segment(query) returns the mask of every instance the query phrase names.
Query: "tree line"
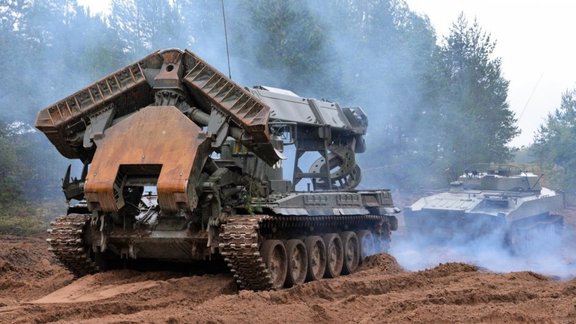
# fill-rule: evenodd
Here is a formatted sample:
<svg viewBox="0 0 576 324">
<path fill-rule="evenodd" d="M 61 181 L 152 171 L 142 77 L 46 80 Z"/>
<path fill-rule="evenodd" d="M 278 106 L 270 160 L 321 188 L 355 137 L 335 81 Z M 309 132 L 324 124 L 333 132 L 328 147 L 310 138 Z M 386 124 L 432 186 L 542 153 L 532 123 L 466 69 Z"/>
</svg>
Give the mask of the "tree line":
<svg viewBox="0 0 576 324">
<path fill-rule="evenodd" d="M 230 74 L 235 81 L 246 86 L 265 85 L 288 89 L 302 96 L 333 100 L 344 106 L 361 106 L 369 117 L 367 152 L 357 157 L 366 175 L 362 187 L 384 187 L 408 190 L 445 184 L 448 170 L 459 172 L 472 163 L 509 161 L 515 150 L 506 145 L 518 134 L 516 119 L 507 102 L 508 82 L 502 75 L 500 58 L 494 56 L 495 40 L 475 21 L 470 21 L 462 15 L 455 20 L 447 36 L 437 36 L 427 17 L 414 13 L 403 0 L 336 0 L 325 3 L 305 0 L 277 0 L 223 1 L 197 0 L 132 0 L 114 1 L 107 15 L 95 15 L 74 0 L 37 1 L 27 0 L 9 0 L 0 5 L 0 46 L 5 64 L 1 65 L 0 82 L 0 186 L 11 195 L 0 195 L 0 204 L 18 199 L 49 196 L 59 184 L 66 163 L 44 137 L 30 128 L 39 110 L 102 77 L 158 49 L 169 47 L 189 48 L 228 75 L 228 67 L 223 12 L 226 18 L 230 58 Z M 552 123 L 554 119 L 566 119 L 570 109 L 562 108 L 542 129 L 534 146 L 541 161 L 551 158 L 553 149 L 568 155 L 571 134 L 558 128 L 569 127 L 574 123 Z M 572 168 L 560 154 L 553 163 L 565 170 Z M 552 134 L 563 133 L 566 141 L 552 141 Z M 575 102 L 571 93 L 562 106 Z"/>
</svg>

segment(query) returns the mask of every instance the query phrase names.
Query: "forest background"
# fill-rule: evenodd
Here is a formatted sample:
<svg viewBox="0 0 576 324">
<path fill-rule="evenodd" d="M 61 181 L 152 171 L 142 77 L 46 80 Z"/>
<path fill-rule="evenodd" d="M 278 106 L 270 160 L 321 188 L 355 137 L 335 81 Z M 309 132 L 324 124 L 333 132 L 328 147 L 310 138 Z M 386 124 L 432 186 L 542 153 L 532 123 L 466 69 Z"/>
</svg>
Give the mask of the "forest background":
<svg viewBox="0 0 576 324">
<path fill-rule="evenodd" d="M 437 35 L 428 18 L 413 12 L 403 0 L 335 0 L 327 3 L 309 0 L 264 0 L 242 1 L 184 0 L 122 0 L 113 2 L 110 13 L 95 15 L 74 0 L 35 1 L 31 0 L 5 0 L 0 2 L 0 47 L 4 64 L 0 65 L 0 233 L 27 233 L 43 229 L 52 216 L 65 210 L 60 184 L 68 162 L 33 125 L 38 111 L 120 68 L 162 48 L 188 48 L 244 86 L 264 85 L 291 90 L 301 96 L 337 101 L 341 106 L 361 106 L 368 115 L 367 151 L 357 157 L 364 174 L 361 188 L 387 188 L 410 193 L 444 187 L 465 169 L 477 163 L 513 163 L 546 175 L 545 184 L 568 193 L 576 192 L 576 89 L 568 89 L 560 95 L 563 103 L 544 122 L 530 147 L 512 148 L 509 143 L 518 133 L 517 121 L 507 102 L 509 81 L 502 76 L 501 61 L 493 52 L 497 42 L 477 23 L 462 15 L 454 22 L 448 36 Z M 225 8 L 230 59 L 228 63 L 222 4 Z"/>
</svg>

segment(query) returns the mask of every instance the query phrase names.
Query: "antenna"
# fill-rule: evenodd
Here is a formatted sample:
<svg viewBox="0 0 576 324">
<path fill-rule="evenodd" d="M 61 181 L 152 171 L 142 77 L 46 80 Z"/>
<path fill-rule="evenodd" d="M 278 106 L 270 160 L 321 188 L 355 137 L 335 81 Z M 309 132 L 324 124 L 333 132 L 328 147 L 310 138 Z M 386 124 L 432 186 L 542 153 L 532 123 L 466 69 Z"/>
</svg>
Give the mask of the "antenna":
<svg viewBox="0 0 576 324">
<path fill-rule="evenodd" d="M 544 74 L 545 73 L 542 73 L 533 88 L 527 101 L 524 106 L 522 111 L 518 119 L 518 120 L 522 119 L 523 116 L 528 106 L 528 105 L 532 98 L 542 78 Z"/>
<path fill-rule="evenodd" d="M 224 28 L 225 35 L 226 51 L 227 55 L 228 71 L 229 78 L 232 79 L 231 75 L 230 60 L 229 48 L 228 41 L 227 31 L 226 18 L 225 13 L 224 0 L 221 0 L 222 11 Z"/>
</svg>

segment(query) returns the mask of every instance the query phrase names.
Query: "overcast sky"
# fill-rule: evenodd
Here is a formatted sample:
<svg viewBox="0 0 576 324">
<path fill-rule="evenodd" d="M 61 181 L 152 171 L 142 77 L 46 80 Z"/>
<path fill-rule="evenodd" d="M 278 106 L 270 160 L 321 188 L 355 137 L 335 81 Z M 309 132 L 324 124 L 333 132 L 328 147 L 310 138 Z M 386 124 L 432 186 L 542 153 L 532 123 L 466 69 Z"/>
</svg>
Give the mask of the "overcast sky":
<svg viewBox="0 0 576 324">
<path fill-rule="evenodd" d="M 435 29 L 439 38 L 448 35 L 449 28 L 462 11 L 470 22 L 476 18 L 480 26 L 496 40 L 495 56 L 502 58 L 503 77 L 510 81 L 508 101 L 511 109 L 515 112 L 522 134 L 511 143 L 515 146 L 530 144 L 538 127 L 545 121 L 547 114 L 559 107 L 562 93 L 569 89 L 576 87 L 576 1 L 570 0 L 405 0 L 412 10 L 427 15 Z"/>
<path fill-rule="evenodd" d="M 471 23 L 475 18 L 485 32 L 489 33 L 497 43 L 494 55 L 502 59 L 503 77 L 510 81 L 508 102 L 515 113 L 522 133 L 511 142 L 513 146 L 527 145 L 531 143 L 535 132 L 545 120 L 548 113 L 559 107 L 562 93 L 576 86 L 576 0 L 405 0 L 412 10 L 428 16 L 437 33 L 439 39 L 447 35 L 452 24 L 462 11 Z M 99 11 L 104 10 L 111 0 L 77 0 L 81 5 L 89 4 L 94 9 Z"/>
</svg>

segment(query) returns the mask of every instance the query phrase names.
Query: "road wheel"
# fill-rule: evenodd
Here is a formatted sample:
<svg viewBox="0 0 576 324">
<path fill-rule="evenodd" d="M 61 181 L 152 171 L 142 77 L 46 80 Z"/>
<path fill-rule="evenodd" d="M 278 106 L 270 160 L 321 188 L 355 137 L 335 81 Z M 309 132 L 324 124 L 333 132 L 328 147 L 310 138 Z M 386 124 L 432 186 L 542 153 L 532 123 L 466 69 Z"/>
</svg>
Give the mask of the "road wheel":
<svg viewBox="0 0 576 324">
<path fill-rule="evenodd" d="M 307 275 L 306 277 L 307 281 L 312 281 L 321 279 L 324 275 L 326 267 L 326 251 L 324 242 L 321 237 L 317 236 L 311 236 L 305 239 L 305 244 L 306 250 L 308 254 L 308 264 Z"/>
<path fill-rule="evenodd" d="M 261 253 L 271 277 L 272 285 L 272 289 L 278 289 L 283 287 L 286 279 L 287 273 L 287 264 L 288 266 L 286 251 L 285 247 L 282 241 L 276 240 L 267 240 L 262 244 Z"/>
<path fill-rule="evenodd" d="M 356 271 L 358 267 L 360 258 L 360 247 L 357 235 L 353 231 L 348 231 L 341 234 L 343 246 L 344 256 L 343 268 L 342 273 L 347 275 Z"/>
<path fill-rule="evenodd" d="M 306 248 L 304 244 L 301 240 L 297 239 L 292 239 L 287 242 L 286 246 L 288 262 L 288 271 L 286 281 L 286 286 L 289 287 L 300 284 L 304 283 L 307 274 L 308 266 L 308 257 Z"/>
<path fill-rule="evenodd" d="M 342 240 L 338 234 L 331 233 L 324 235 L 323 239 L 326 246 L 326 254 L 327 258 L 326 271 L 324 275 L 327 278 L 334 278 L 340 275 L 342 271 L 344 259 L 344 255 L 343 251 Z"/>
<path fill-rule="evenodd" d="M 362 230 L 357 233 L 358 240 L 360 247 L 360 263 L 363 263 L 362 262 L 366 257 L 375 253 L 375 242 L 373 234 L 368 230 Z"/>
</svg>

